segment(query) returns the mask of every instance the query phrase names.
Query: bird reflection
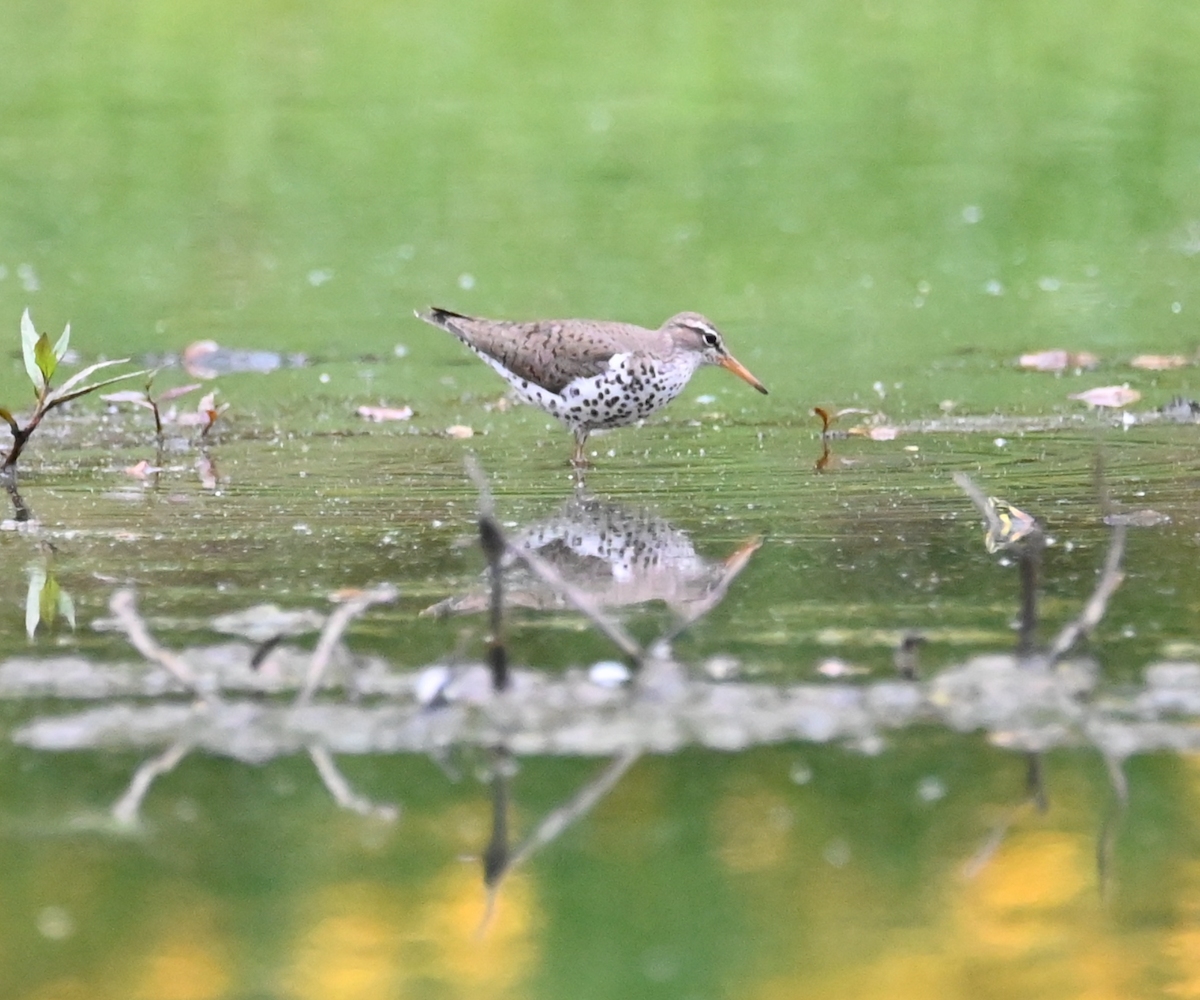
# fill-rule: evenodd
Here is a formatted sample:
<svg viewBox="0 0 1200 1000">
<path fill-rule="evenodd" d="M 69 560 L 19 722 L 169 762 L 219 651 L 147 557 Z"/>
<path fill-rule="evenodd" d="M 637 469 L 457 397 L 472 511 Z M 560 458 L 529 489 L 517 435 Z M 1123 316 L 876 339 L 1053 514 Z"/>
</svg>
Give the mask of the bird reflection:
<svg viewBox="0 0 1200 1000">
<path fill-rule="evenodd" d="M 556 513 L 510 536 L 510 547 L 537 555 L 542 562 L 550 564 L 567 586 L 583 592 L 600 607 L 619 608 L 662 600 L 679 619 L 693 621 L 719 603 L 733 577 L 741 571 L 762 542 L 758 537 L 749 539 L 723 560 L 698 555 L 689 535 L 651 510 L 626 506 L 588 496 L 574 496 Z M 504 605 L 547 611 L 571 607 L 568 597 L 509 555 L 505 560 Z M 428 607 L 422 614 L 439 616 L 480 612 L 488 607 L 488 591 L 481 586 Z"/>
</svg>

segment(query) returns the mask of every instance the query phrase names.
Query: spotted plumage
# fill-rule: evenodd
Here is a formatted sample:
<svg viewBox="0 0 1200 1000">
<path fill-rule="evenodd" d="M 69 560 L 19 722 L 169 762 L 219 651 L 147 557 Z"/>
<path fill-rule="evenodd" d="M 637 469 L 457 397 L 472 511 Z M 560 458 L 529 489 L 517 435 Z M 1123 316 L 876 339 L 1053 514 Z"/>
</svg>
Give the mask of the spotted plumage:
<svg viewBox="0 0 1200 1000">
<path fill-rule="evenodd" d="M 467 317 L 444 309 L 433 308 L 417 317 L 456 336 L 507 381 L 519 397 L 564 422 L 575 434 L 574 464 L 585 465 L 584 445 L 591 430 L 624 426 L 642 420 L 678 396 L 700 365 L 711 364 L 727 368 L 765 394 L 768 390 L 727 351 L 721 335 L 709 320 L 696 313 L 679 313 L 654 330 L 618 322 L 581 320 L 551 320 L 516 322 Z"/>
</svg>

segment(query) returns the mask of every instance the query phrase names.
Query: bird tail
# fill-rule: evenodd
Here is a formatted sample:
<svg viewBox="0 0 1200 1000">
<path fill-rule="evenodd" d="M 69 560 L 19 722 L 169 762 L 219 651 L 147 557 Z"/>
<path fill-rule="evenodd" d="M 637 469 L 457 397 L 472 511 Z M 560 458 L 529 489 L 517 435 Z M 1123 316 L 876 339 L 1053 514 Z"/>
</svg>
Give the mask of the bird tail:
<svg viewBox="0 0 1200 1000">
<path fill-rule="evenodd" d="M 443 329 L 453 332 L 453 320 L 458 319 L 463 320 L 470 319 L 467 316 L 437 307 L 430 307 L 427 312 L 414 311 L 416 316 L 426 322 Z"/>
</svg>

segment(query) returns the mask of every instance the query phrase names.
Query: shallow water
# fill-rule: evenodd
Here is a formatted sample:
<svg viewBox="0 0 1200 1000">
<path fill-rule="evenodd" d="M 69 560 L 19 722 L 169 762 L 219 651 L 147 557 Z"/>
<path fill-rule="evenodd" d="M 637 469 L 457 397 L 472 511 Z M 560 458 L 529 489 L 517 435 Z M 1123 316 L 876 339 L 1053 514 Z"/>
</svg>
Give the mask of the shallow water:
<svg viewBox="0 0 1200 1000">
<path fill-rule="evenodd" d="M 0 994 L 22 998 L 597 996 L 1188 996 L 1195 992 L 1197 619 L 1197 427 L 1158 414 L 1174 397 L 1197 398 L 1192 289 L 1198 248 L 1196 11 L 1181 2 L 987 10 L 938 3 L 793 6 L 378 5 L 332 10 L 179 3 L 150 12 L 113 5 L 10 5 L 0 12 L 0 276 L 0 403 L 19 413 L 29 397 L 16 332 L 25 306 L 53 339 L 69 319 L 81 364 L 107 355 L 157 367 L 156 390 L 192 381 L 177 359 L 196 340 L 279 354 L 279 370 L 226 373 L 175 403 L 182 412 L 212 388 L 228 407 L 208 437 L 172 424 L 159 452 L 147 413 L 86 398 L 47 418 L 20 462 L 20 494 L 33 518 L 0 529 L 0 831 L 10 862 L 0 880 Z M 571 436 L 540 413 L 503 403 L 503 384 L 456 343 L 410 315 L 430 303 L 497 317 L 580 315 L 653 323 L 685 307 L 707 313 L 771 396 L 710 370 L 644 426 L 597 435 L 583 488 L 568 469 Z M 488 479 L 497 520 L 645 646 L 686 618 L 668 661 L 605 688 L 632 660 L 532 570 L 509 571 L 504 632 L 514 690 L 496 699 L 487 676 L 487 587 L 469 455 Z M 1104 517 L 1130 515 L 1119 584 L 1093 634 L 1056 668 L 1014 662 L 1024 549 L 987 553 L 982 516 L 951 476 L 961 473 L 1043 525 L 1035 648 L 1043 649 L 1083 612 L 1118 532 Z M 261 605 L 330 615 L 333 594 L 386 582 L 400 594 L 353 619 L 312 706 L 293 710 L 320 620 L 266 648 L 291 623 Z M 108 605 L 126 587 L 156 640 L 181 654 L 215 706 L 196 699 L 132 649 Z M 1057 347 L 1097 354 L 1096 368 L 1057 375 L 1020 370 L 1020 354 Z M 1069 394 L 1126 382 L 1143 396 L 1124 411 L 1092 410 Z M 410 420 L 375 425 L 355 415 L 359 405 L 412 406 Z M 1184 367 L 1154 373 L 1129 363 L 1140 353 L 1184 355 Z M 851 408 L 824 439 L 812 407 Z M 911 665 L 896 649 L 919 635 Z"/>
</svg>

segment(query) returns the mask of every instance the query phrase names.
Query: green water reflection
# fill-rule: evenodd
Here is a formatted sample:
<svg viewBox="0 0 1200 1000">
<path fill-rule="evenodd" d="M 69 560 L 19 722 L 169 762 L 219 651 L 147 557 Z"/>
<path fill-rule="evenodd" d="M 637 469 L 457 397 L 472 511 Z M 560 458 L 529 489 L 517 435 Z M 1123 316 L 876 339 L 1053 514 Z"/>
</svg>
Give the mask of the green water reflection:
<svg viewBox="0 0 1200 1000">
<path fill-rule="evenodd" d="M 568 434 L 538 413 L 496 407 L 503 386 L 453 340 L 411 317 L 431 302 L 487 316 L 604 316 L 654 325 L 681 308 L 703 310 L 772 392 L 763 399 L 723 373 L 705 372 L 651 424 L 598 437 L 588 490 L 605 501 L 653 511 L 711 561 L 763 539 L 724 601 L 676 643 L 688 663 L 730 654 L 747 678 L 790 684 L 832 656 L 887 678 L 897 635 L 923 631 L 922 667 L 931 674 L 976 652 L 1012 648 L 1018 574 L 983 554 L 978 518 L 948 475 L 966 467 L 985 489 L 1037 514 L 1052 536 L 1042 586 L 1045 636 L 1079 613 L 1109 544 L 1093 467 L 1121 509 L 1153 508 L 1171 521 L 1130 535 L 1123 582 L 1092 644 L 1108 693 L 1136 683 L 1152 659 L 1196 659 L 1196 427 L 1141 423 L 1124 431 L 1066 396 L 1126 381 L 1143 395 L 1139 413 L 1198 392 L 1194 365 L 1157 373 L 1129 367 L 1136 353 L 1196 355 L 1194 284 L 1200 251 L 1200 8 L 1180 0 L 955 5 L 931 0 L 808 3 L 232 3 L 12 2 L 0 5 L 0 406 L 28 402 L 16 326 L 26 305 L 48 332 L 70 321 L 82 357 L 174 357 L 195 340 L 309 356 L 309 366 L 212 382 L 229 407 L 206 451 L 173 433 L 156 480 L 121 471 L 156 455 L 145 417 L 84 400 L 39 431 L 22 461 L 22 492 L 42 528 L 0 531 L 0 662 L 74 652 L 105 663 L 130 659 L 125 640 L 99 628 L 115 586 L 133 586 L 156 634 L 173 647 L 216 640 L 210 617 L 262 602 L 327 610 L 330 591 L 394 580 L 402 596 L 352 629 L 349 644 L 407 668 L 482 648 L 483 619 L 421 617 L 421 610 L 478 584 L 474 491 L 462 469 L 471 450 L 491 477 L 500 519 L 517 529 L 553 514 L 571 495 Z M 394 825 L 338 810 L 299 755 L 256 767 L 194 753 L 151 789 L 136 836 L 99 822 L 142 758 L 127 751 L 50 754 L 10 746 L 0 753 L 0 832 L 9 862 L 1 879 L 0 994 L 33 998 L 468 997 L 1195 996 L 1199 964 L 1194 759 L 1186 753 L 1132 758 L 1124 813 L 1097 755 L 1062 749 L 1045 758 L 1046 813 L 1026 802 L 1024 757 L 935 729 L 899 733 L 878 756 L 808 744 L 639 760 L 599 807 L 507 880 L 487 926 L 481 866 L 491 800 L 483 755 L 460 749 L 443 768 L 423 757 L 363 756 L 343 765 L 355 788 L 404 810 Z M 1057 418 L 1055 429 L 910 430 L 893 441 L 838 440 L 824 469 L 812 406 L 867 408 L 902 426 L 950 415 Z M 613 654 L 577 614 L 524 611 L 508 623 L 514 657 L 555 672 Z M 515 837 L 595 774 L 597 762 L 524 757 L 510 785 Z M 1019 353 L 1054 347 L 1095 352 L 1098 369 L 1059 377 L 1017 370 Z M 51 578 L 75 609 L 26 633 L 29 581 Z M 640 640 L 658 633 L 669 613 L 659 603 L 622 612 Z M 354 415 L 364 403 L 414 407 L 411 422 L 369 426 Z M 3 702 L 6 730 L 64 705 Z M 169 367 L 160 386 L 189 380 Z"/>
</svg>

